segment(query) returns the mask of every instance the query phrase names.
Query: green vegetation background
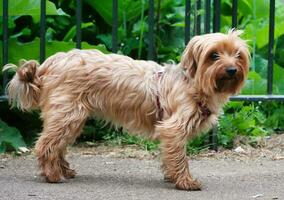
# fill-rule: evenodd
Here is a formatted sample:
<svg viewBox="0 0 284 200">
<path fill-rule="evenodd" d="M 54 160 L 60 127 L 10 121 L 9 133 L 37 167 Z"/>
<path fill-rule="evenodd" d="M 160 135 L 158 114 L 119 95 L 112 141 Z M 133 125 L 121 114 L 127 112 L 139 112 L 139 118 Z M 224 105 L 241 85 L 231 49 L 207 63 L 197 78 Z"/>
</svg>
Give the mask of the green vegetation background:
<svg viewBox="0 0 284 200">
<path fill-rule="evenodd" d="M 255 103 L 241 102 L 231 102 L 224 108 L 224 114 L 220 117 L 218 129 L 218 144 L 229 149 L 233 147 L 235 138 L 240 135 L 247 136 L 253 145 L 258 137 L 268 135 L 272 133 L 284 131 L 284 104 L 280 102 L 259 102 Z M 251 68 L 245 87 L 241 94 L 265 94 L 267 82 L 267 60 L 269 17 L 269 0 L 243 0 L 239 2 L 238 17 L 238 28 L 244 30 L 243 38 L 248 41 L 252 55 Z M 17 64 L 20 59 L 39 59 L 39 36 L 40 0 L 18 0 L 9 2 L 9 62 Z M 172 60 L 178 62 L 184 47 L 184 15 L 185 3 L 181 0 L 155 0 L 155 36 L 157 61 L 161 63 Z M 148 27 L 147 23 L 148 15 L 148 0 L 120 0 L 118 5 L 119 23 L 118 35 L 119 53 L 131 56 L 136 59 L 146 59 L 148 43 Z M 59 51 L 67 51 L 75 47 L 76 32 L 75 27 L 75 12 L 76 4 L 75 0 L 48 0 L 46 4 L 47 9 L 46 54 L 49 56 Z M 10 110 L 6 102 L 0 102 L 0 152 L 16 150 L 21 146 L 32 146 L 37 135 L 41 129 L 41 123 L 38 112 L 25 114 L 15 109 Z M 82 18 L 82 49 L 99 49 L 105 52 L 111 51 L 111 44 L 112 0 L 97 1 L 89 0 L 84 0 Z M 103 122 L 90 118 L 79 141 L 106 141 L 113 144 L 137 144 L 144 148 L 149 150 L 157 148 L 158 142 L 149 141 L 142 138 L 128 135 L 114 129 L 109 125 L 104 126 Z M 276 0 L 274 59 L 274 82 L 273 86 L 274 94 L 284 94 L 284 4 Z M 232 0 L 222 0 L 221 7 L 221 32 L 226 32 L 231 26 L 231 20 Z M 189 143 L 188 148 L 189 152 L 195 152 L 201 149 L 208 148 L 208 135 L 204 134 Z M 195 20 L 197 15 L 204 16 L 204 10 L 202 9 L 190 16 L 191 23 Z M 3 80 L 2 66 L 0 66 L 0 80 Z M 0 13 L 0 23 L 2 28 L 2 13 Z M 0 92 L 3 93 L 4 89 L 0 84 Z M 2 12 L 2 3 L 0 3 L 0 12 Z M 192 10 L 196 6 L 193 1 Z M 0 41 L 0 49 L 2 49 L 2 41 Z M 2 29 L 0 29 L 0 36 L 2 37 Z M 0 63 L 2 63 L 2 57 L 0 57 Z M 9 76 L 14 74 L 10 71 Z M 204 26 L 202 21 L 202 31 Z"/>
</svg>

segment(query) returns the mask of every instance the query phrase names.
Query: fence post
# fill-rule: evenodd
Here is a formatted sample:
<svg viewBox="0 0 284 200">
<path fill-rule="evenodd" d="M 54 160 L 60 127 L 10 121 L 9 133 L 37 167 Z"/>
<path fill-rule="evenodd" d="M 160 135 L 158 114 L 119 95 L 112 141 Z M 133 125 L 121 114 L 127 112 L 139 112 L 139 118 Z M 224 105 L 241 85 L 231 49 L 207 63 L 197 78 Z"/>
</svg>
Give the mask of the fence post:
<svg viewBox="0 0 284 200">
<path fill-rule="evenodd" d="M 213 24 L 213 32 L 219 32 L 220 30 L 220 23 L 221 7 L 220 0 L 214 0 L 214 17 L 213 21 L 214 19 Z"/>
<path fill-rule="evenodd" d="M 220 10 L 221 12 L 221 7 L 220 0 L 214 0 L 214 11 L 213 32 L 219 32 L 220 30 L 220 17 L 221 15 Z M 217 125 L 215 125 L 211 131 L 210 130 L 209 135 L 210 149 L 217 151 L 218 149 L 218 143 L 217 130 Z"/>
<path fill-rule="evenodd" d="M 149 8 L 148 25 L 149 43 L 148 52 L 148 56 L 147 56 L 149 60 L 154 60 L 155 58 L 154 52 L 155 48 L 155 44 L 154 31 L 154 0 L 149 0 Z"/>
<path fill-rule="evenodd" d="M 238 4 L 238 0 L 233 0 L 232 9 L 232 28 L 237 28 L 238 23 L 237 18 L 238 14 L 237 13 Z"/>
<path fill-rule="evenodd" d="M 190 0 L 186 0 L 185 11 L 185 30 L 184 41 L 186 46 L 189 41 L 190 39 L 190 12 L 191 2 Z"/>
<path fill-rule="evenodd" d="M 77 0 L 76 3 L 76 47 L 77 49 L 81 49 L 81 29 L 82 13 L 82 2 L 81 0 Z"/>
<path fill-rule="evenodd" d="M 269 36 L 268 53 L 268 65 L 267 82 L 267 93 L 270 95 L 272 95 L 273 91 L 273 63 L 274 55 L 273 51 L 274 41 L 274 36 L 275 18 L 275 0 L 270 0 L 270 6 L 269 23 Z"/>
<path fill-rule="evenodd" d="M 45 59 L 45 41 L 46 25 L 46 0 L 41 0 L 40 17 L 40 63 L 42 63 Z"/>
<path fill-rule="evenodd" d="M 200 35 L 201 33 L 201 16 L 199 12 L 201 8 L 201 0 L 196 0 L 195 5 L 195 15 L 194 13 L 195 18 L 194 31 L 195 35 Z"/>
<path fill-rule="evenodd" d="M 211 0 L 206 0 L 205 3 L 205 17 L 204 28 L 204 32 L 206 33 L 210 33 L 210 23 L 211 19 L 210 21 L 211 17 Z"/>
<path fill-rule="evenodd" d="M 218 142 L 217 133 L 218 129 L 217 127 L 219 126 L 215 125 L 214 126 L 210 131 L 209 134 L 209 142 L 210 146 L 209 146 L 211 150 L 219 151 L 218 150 Z"/>
<path fill-rule="evenodd" d="M 3 62 L 2 64 L 4 65 L 8 63 L 8 30 L 8 0 L 3 0 L 3 47 L 2 51 L 3 57 Z M 6 85 L 8 82 L 8 77 L 7 72 L 3 72 L 3 88 L 4 94 L 5 96 L 5 91 Z"/>
<path fill-rule="evenodd" d="M 116 53 L 118 48 L 117 47 L 117 40 L 118 24 L 118 0 L 113 0 L 112 15 L 112 52 Z"/>
</svg>

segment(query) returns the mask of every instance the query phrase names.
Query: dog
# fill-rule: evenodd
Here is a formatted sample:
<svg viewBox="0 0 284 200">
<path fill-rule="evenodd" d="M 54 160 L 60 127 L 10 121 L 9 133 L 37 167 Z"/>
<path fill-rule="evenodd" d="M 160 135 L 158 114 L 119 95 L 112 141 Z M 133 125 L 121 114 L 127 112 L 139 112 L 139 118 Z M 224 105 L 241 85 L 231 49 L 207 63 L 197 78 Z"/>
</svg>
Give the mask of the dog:
<svg viewBox="0 0 284 200">
<path fill-rule="evenodd" d="M 9 100 L 11 104 L 25 111 L 40 109 L 43 122 L 43 130 L 34 147 L 42 175 L 46 177 L 47 182 L 56 183 L 61 181 L 65 178 L 73 178 L 76 174 L 65 159 L 66 147 L 74 142 L 79 135 L 86 120 L 90 115 L 111 122 L 117 126 L 121 126 L 130 132 L 158 139 L 161 144 L 161 157 L 165 180 L 175 183 L 176 188 L 183 190 L 201 190 L 201 184 L 190 175 L 186 151 L 186 141 L 201 132 L 207 130 L 217 123 L 218 116 L 230 96 L 238 93 L 244 84 L 249 68 L 250 55 L 246 42 L 240 38 L 241 30 L 230 30 L 227 34 L 219 33 L 212 33 L 194 37 L 190 40 L 183 53 L 179 64 L 166 65 L 162 66 L 152 61 L 136 60 L 126 56 L 114 54 L 105 54 L 97 50 L 72 50 L 66 53 L 56 53 L 40 65 L 34 60 L 23 62 L 8 85 Z"/>
</svg>

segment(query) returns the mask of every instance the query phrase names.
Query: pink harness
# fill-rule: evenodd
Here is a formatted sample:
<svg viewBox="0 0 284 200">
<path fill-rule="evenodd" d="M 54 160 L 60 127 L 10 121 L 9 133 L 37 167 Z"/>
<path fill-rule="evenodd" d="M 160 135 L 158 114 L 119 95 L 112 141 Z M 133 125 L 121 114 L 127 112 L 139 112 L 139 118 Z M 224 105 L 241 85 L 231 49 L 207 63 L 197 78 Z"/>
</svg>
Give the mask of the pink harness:
<svg viewBox="0 0 284 200">
<path fill-rule="evenodd" d="M 156 99 L 157 115 L 158 120 L 161 121 L 163 119 L 164 111 L 164 110 L 161 106 L 159 95 L 158 90 L 157 92 Z M 158 82 L 162 77 L 164 73 L 163 71 L 158 71 L 160 72 L 156 72 L 156 78 Z"/>
</svg>

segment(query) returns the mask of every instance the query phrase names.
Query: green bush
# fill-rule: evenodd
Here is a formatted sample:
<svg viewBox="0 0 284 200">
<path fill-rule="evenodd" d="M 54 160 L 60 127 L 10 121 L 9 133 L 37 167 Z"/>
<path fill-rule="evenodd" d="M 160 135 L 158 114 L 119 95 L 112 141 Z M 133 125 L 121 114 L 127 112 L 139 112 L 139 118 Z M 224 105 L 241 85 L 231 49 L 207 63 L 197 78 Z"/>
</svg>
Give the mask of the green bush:
<svg viewBox="0 0 284 200">
<path fill-rule="evenodd" d="M 219 146 L 232 147 L 234 138 L 239 135 L 245 135 L 251 137 L 263 136 L 275 131 L 280 131 L 284 129 L 284 104 L 278 102 L 260 103 L 231 102 L 224 108 L 224 114 L 220 117 L 218 129 Z M 267 82 L 267 68 L 269 16 L 269 0 L 254 1 L 250 0 L 239 1 L 238 19 L 238 27 L 244 30 L 243 38 L 248 41 L 252 55 L 250 72 L 242 94 L 265 94 Z M 39 35 L 40 1 L 28 0 L 9 1 L 9 62 L 17 64 L 20 59 L 39 59 Z M 156 21 L 155 28 L 155 36 L 157 61 L 161 63 L 171 60 L 178 62 L 184 47 L 184 16 L 185 2 L 181 0 L 155 0 Z M 118 33 L 119 53 L 127 55 L 137 59 L 146 59 L 148 44 L 148 1 L 144 0 L 137 1 L 121 0 L 118 5 L 119 23 Z M 76 0 L 67 1 L 59 0 L 47 0 L 46 37 L 46 57 L 60 51 L 67 51 L 75 47 L 76 32 L 75 25 L 75 16 Z M 103 4 L 99 1 L 85 0 L 83 4 L 82 23 L 82 49 L 99 49 L 104 52 L 111 51 L 111 45 L 112 0 L 105 0 Z M 284 49 L 284 20 L 284 5 L 280 0 L 276 0 L 275 31 L 275 43 L 274 47 L 275 57 L 273 83 L 274 94 L 284 94 Z M 129 144 L 136 143 L 147 149 L 152 149 L 157 146 L 157 142 L 149 142 L 138 137 L 128 136 L 108 126 L 103 126 L 103 122 L 90 120 L 84 130 L 81 140 L 106 140 L 121 144 Z M 39 131 L 41 124 L 37 119 L 38 115 L 30 115 L 29 119 L 33 121 L 28 126 L 25 124 L 26 116 L 17 111 L 8 111 L 6 104 L 4 112 L 1 102 L 0 117 L 10 125 L 18 128 L 30 146 L 33 142 L 35 133 Z M 226 32 L 231 26 L 231 20 L 232 0 L 222 0 L 221 5 L 221 31 Z M 17 141 L 19 141 L 19 133 L 2 122 L 1 125 L 7 130 L 12 130 L 15 140 L 15 144 L 8 138 L 0 140 L 0 149 L 17 148 Z M 194 152 L 207 147 L 208 135 L 203 135 L 192 141 L 188 146 L 189 152 Z M 1 84 L 3 79 L 2 66 L 0 66 L 0 78 Z M 204 15 L 204 10 L 197 11 L 197 15 Z M 0 23 L 2 27 L 2 13 L 0 13 Z M 0 92 L 3 93 L 3 87 L 0 83 Z M 189 20 L 194 21 L 193 13 Z M 0 4 L 0 12 L 2 12 L 2 4 Z M 2 37 L 2 29 L 0 29 L 0 36 Z M 17 118 L 22 118 L 19 124 Z M 2 49 L 2 42 L 0 42 L 0 49 Z M 193 3 L 191 9 L 195 9 Z M 2 57 L 0 57 L 0 63 L 2 63 Z"/>
</svg>

